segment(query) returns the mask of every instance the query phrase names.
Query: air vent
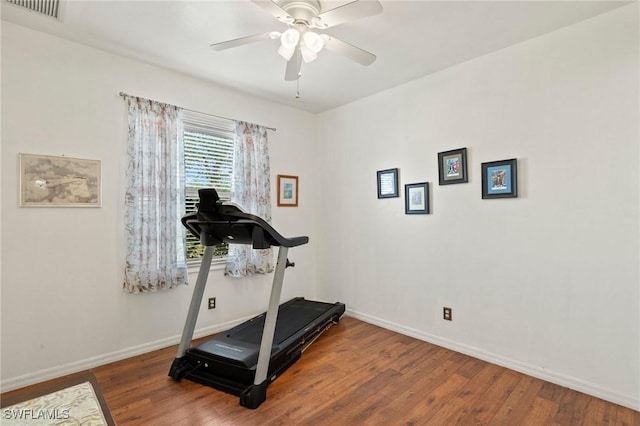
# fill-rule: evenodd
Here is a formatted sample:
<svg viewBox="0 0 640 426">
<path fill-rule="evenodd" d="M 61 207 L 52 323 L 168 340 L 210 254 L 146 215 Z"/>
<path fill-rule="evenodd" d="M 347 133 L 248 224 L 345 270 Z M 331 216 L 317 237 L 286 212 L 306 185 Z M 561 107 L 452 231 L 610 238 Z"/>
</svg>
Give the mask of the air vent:
<svg viewBox="0 0 640 426">
<path fill-rule="evenodd" d="M 7 2 L 30 10 L 34 12 L 38 13 L 58 19 L 59 12 L 60 8 L 60 0 L 4 0 Z"/>
</svg>

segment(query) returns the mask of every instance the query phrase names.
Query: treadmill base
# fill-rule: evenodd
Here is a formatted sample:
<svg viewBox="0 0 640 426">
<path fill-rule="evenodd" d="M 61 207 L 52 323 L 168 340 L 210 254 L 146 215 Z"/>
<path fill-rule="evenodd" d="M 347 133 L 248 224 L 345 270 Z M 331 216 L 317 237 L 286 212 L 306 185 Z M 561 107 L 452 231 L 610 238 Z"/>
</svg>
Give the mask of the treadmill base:
<svg viewBox="0 0 640 426">
<path fill-rule="evenodd" d="M 345 311 L 345 305 L 341 303 L 333 304 L 306 300 L 300 297 L 280 304 L 267 376 L 263 382 L 255 385 L 257 358 L 266 312 L 212 338 L 196 347 L 188 349 L 183 357 L 175 358 L 168 375 L 177 381 L 184 378 L 239 396 L 241 405 L 250 408 L 257 408 L 266 398 L 266 387 L 300 358 L 303 351 L 325 331 L 333 325 L 338 323 Z"/>
</svg>

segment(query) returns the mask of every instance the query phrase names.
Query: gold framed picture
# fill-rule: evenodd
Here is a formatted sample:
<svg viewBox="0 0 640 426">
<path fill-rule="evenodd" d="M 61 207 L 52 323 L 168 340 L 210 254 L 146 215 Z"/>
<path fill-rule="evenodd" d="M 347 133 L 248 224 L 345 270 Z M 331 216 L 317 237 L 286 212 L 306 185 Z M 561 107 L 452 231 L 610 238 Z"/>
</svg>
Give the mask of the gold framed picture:
<svg viewBox="0 0 640 426">
<path fill-rule="evenodd" d="M 25 207 L 31 206 L 44 207 L 101 207 L 101 160 L 95 160 L 56 156 L 25 154 L 20 153 L 19 205 Z"/>
<path fill-rule="evenodd" d="M 298 207 L 298 176 L 284 175 L 278 175 L 277 177 L 278 195 L 277 206 L 284 207 Z"/>
</svg>

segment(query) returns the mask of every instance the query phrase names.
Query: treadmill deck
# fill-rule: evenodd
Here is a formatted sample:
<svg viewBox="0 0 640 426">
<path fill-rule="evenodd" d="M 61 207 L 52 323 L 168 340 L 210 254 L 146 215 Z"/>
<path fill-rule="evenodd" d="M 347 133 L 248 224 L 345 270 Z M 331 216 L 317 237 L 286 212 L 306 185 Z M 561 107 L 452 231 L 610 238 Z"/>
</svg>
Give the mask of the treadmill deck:
<svg viewBox="0 0 640 426">
<path fill-rule="evenodd" d="M 187 372 L 183 377 L 235 394 L 240 394 L 244 389 L 252 384 L 254 379 L 266 313 L 263 313 L 188 350 L 181 362 Z M 268 381 L 271 382 L 291 365 L 300 358 L 302 351 L 324 331 L 339 321 L 345 310 L 345 305 L 339 302 L 334 304 L 307 300 L 299 296 L 279 306 L 274 338 L 268 372 Z"/>
</svg>

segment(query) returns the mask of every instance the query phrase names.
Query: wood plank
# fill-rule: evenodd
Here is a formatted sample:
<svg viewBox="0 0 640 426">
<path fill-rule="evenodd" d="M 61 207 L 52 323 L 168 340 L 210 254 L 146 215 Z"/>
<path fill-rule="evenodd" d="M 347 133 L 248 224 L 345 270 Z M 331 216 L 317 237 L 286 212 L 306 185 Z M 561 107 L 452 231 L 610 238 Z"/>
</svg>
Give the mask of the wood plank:
<svg viewBox="0 0 640 426">
<path fill-rule="evenodd" d="M 586 395 L 569 389 L 561 400 L 560 398 L 558 411 L 554 417 L 554 421 L 562 425 L 568 425 L 583 424 L 584 416 L 590 398 Z"/>
<path fill-rule="evenodd" d="M 533 401 L 529 410 L 522 418 L 522 424 L 541 425 L 558 425 L 554 420 L 554 416 L 558 409 L 558 403 L 536 396 Z"/>
<path fill-rule="evenodd" d="M 618 406 L 617 411 L 616 425 L 625 426 L 640 426 L 640 417 L 639 413 L 628 408 L 624 407 Z"/>
<path fill-rule="evenodd" d="M 614 423 L 610 421 L 610 415 L 611 405 L 602 400 L 594 398 L 591 398 L 586 408 L 585 418 L 591 420 L 591 425 L 595 426 L 600 425 L 604 426 L 607 425 L 613 425 Z M 616 412 L 618 407 L 613 407 Z"/>
<path fill-rule="evenodd" d="M 500 409 L 491 420 L 491 424 L 499 424 L 510 425 L 521 424 L 523 418 L 532 408 L 532 404 L 535 398 L 543 384 L 543 381 L 529 376 L 523 376 L 517 385 L 505 401 Z"/>
<path fill-rule="evenodd" d="M 466 425 L 470 424 L 479 425 L 487 425 L 494 416 L 496 412 L 500 409 L 514 389 L 524 376 L 511 370 L 505 369 L 501 369 L 500 376 L 479 398 L 474 405 L 469 406 L 468 414 L 458 419 L 456 424 L 461 425 Z"/>
<path fill-rule="evenodd" d="M 458 392 L 456 396 L 449 401 L 446 406 L 442 408 L 430 419 L 429 423 L 447 425 L 460 424 L 463 419 L 469 414 L 470 409 L 480 404 L 480 399 L 485 392 L 496 382 L 504 370 L 497 366 L 480 361 L 482 368 L 476 375 L 469 377 L 469 382 Z M 457 374 L 465 370 L 464 366 L 456 371 Z"/>
</svg>

